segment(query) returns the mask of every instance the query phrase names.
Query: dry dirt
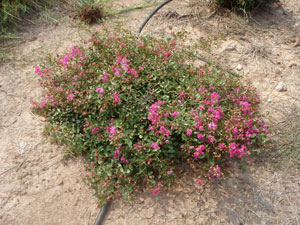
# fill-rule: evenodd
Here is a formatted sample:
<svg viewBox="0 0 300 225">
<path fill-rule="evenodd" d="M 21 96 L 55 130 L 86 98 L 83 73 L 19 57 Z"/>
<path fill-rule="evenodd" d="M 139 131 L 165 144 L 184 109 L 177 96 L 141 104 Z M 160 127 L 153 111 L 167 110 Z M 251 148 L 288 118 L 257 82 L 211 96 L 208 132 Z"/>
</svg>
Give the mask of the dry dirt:
<svg viewBox="0 0 300 225">
<path fill-rule="evenodd" d="M 38 83 L 32 76 L 34 68 L 46 54 L 61 52 L 68 48 L 74 43 L 79 43 L 81 37 L 88 37 L 84 27 L 61 13 L 54 11 L 60 15 L 58 25 L 37 20 L 35 25 L 25 27 L 23 32 L 24 40 L 11 50 L 8 61 L 0 66 L 0 225 L 80 225 L 93 224 L 100 209 L 91 189 L 80 180 L 86 172 L 82 159 L 75 159 L 62 163 L 63 149 L 50 143 L 42 134 L 44 125 L 43 119 L 31 114 L 29 101 L 32 97 L 36 99 L 43 95 Z M 143 32 L 161 37 L 168 35 L 172 25 L 174 31 L 186 30 L 189 34 L 184 44 L 198 44 L 200 54 L 206 58 L 234 71 L 239 63 L 242 67 L 241 74 L 258 89 L 262 102 L 262 112 L 274 127 L 291 122 L 292 116 L 300 113 L 300 47 L 295 44 L 300 35 L 300 4 L 298 0 L 281 1 L 281 5 L 277 4 L 266 7 L 245 19 L 227 12 L 215 13 L 209 11 L 206 4 L 191 0 L 175 1 L 162 9 L 144 28 Z M 291 163 L 287 162 L 282 166 L 273 166 L 268 157 L 263 160 L 253 156 L 248 163 L 252 164 L 246 172 L 238 168 L 224 179 L 208 183 L 200 187 L 195 184 L 196 177 L 191 170 L 182 177 L 182 182 L 176 184 L 167 191 L 160 192 L 156 197 L 149 192 L 138 194 L 135 202 L 130 204 L 118 199 L 113 202 L 106 218 L 105 224 L 268 224 L 300 224 L 300 171 Z M 137 32 L 140 25 L 153 8 L 147 8 L 125 14 L 120 18 L 114 18 L 109 21 L 121 20 L 128 29 Z M 127 7 L 146 3 L 141 0 L 125 0 L 116 7 Z M 276 89 L 279 83 L 286 87 L 286 91 L 280 92 Z M 91 29 L 97 29 L 98 25 L 94 25 Z"/>
</svg>

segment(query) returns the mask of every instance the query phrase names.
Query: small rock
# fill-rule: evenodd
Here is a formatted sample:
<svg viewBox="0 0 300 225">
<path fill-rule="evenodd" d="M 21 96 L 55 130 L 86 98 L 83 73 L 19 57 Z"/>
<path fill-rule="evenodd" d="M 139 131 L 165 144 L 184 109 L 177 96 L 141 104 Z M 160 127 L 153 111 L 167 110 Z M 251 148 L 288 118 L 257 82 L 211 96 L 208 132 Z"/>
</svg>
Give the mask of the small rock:
<svg viewBox="0 0 300 225">
<path fill-rule="evenodd" d="M 236 70 L 241 71 L 243 68 L 241 64 L 238 64 L 237 68 L 236 66 Z"/>
<path fill-rule="evenodd" d="M 275 72 L 275 74 L 279 75 L 281 72 L 279 69 L 276 69 Z"/>
<path fill-rule="evenodd" d="M 276 86 L 276 90 L 280 92 L 284 92 L 287 91 L 287 88 L 284 84 L 280 83 Z"/>
<path fill-rule="evenodd" d="M 267 101 L 269 103 L 271 103 L 272 102 L 272 98 L 268 98 Z"/>
<path fill-rule="evenodd" d="M 63 180 L 60 178 L 59 177 L 55 183 L 55 185 L 63 185 L 64 181 L 63 183 Z"/>
</svg>

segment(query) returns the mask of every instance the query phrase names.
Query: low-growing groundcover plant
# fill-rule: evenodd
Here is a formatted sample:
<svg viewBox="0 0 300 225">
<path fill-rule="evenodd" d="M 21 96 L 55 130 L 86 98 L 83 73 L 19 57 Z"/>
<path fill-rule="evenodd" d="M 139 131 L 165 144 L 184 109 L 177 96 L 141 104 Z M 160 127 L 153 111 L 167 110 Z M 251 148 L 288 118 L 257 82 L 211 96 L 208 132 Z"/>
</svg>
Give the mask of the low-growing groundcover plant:
<svg viewBox="0 0 300 225">
<path fill-rule="evenodd" d="M 176 178 L 176 165 L 182 163 L 193 163 L 204 169 L 211 179 L 221 176 L 231 158 L 242 158 L 250 154 L 251 148 L 265 143 L 267 139 L 267 127 L 259 117 L 258 108 L 259 100 L 253 89 L 241 83 L 239 78 L 215 69 L 213 66 L 195 67 L 186 62 L 193 60 L 174 46 L 183 35 L 176 35 L 167 40 L 159 40 L 149 37 L 137 38 L 129 32 L 123 30 L 122 32 L 103 26 L 100 31 L 93 34 L 89 40 L 80 45 L 71 47 L 71 51 L 65 55 L 51 56 L 47 62 L 36 67 L 35 72 L 40 80 L 40 84 L 45 90 L 44 99 L 39 102 L 31 100 L 34 111 L 48 120 L 47 132 L 59 143 L 65 145 L 70 155 L 85 155 L 89 161 L 90 172 L 86 178 L 95 190 L 96 195 L 102 202 L 120 195 L 130 199 L 134 190 L 152 188 L 155 195 L 162 187 L 171 183 L 172 179 Z M 200 180 L 196 183 L 201 184 Z"/>
</svg>

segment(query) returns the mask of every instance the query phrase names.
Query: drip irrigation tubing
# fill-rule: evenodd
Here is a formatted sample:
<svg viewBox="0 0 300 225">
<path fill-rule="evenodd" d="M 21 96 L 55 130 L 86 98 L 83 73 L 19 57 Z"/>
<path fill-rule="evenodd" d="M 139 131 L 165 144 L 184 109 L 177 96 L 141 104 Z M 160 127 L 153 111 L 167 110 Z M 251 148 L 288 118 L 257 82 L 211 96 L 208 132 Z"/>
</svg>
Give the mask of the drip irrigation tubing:
<svg viewBox="0 0 300 225">
<path fill-rule="evenodd" d="M 168 0 L 164 2 L 156 8 L 154 9 L 152 13 L 148 16 L 139 29 L 138 33 L 138 37 L 142 31 L 144 27 L 147 23 L 152 17 L 153 15 L 157 13 L 160 9 L 172 1 L 174 0 Z"/>
<path fill-rule="evenodd" d="M 152 13 L 148 16 L 139 29 L 138 33 L 138 37 L 139 37 L 143 29 L 150 19 L 163 7 L 172 1 L 174 0 L 168 0 L 164 2 L 152 11 Z M 193 57 L 197 58 L 206 63 L 210 65 L 214 64 L 213 63 L 209 61 L 204 58 L 194 54 L 194 53 L 184 50 L 185 52 L 189 54 Z M 227 70 L 218 65 L 215 65 L 217 69 L 219 69 L 227 72 L 234 76 L 238 76 L 240 75 L 228 69 Z"/>
<path fill-rule="evenodd" d="M 94 225 L 101 225 L 104 220 L 106 214 L 106 210 L 107 211 L 109 206 L 111 202 L 112 201 L 107 201 L 103 207 L 102 208 L 100 212 L 97 217 L 95 222 Z"/>
</svg>

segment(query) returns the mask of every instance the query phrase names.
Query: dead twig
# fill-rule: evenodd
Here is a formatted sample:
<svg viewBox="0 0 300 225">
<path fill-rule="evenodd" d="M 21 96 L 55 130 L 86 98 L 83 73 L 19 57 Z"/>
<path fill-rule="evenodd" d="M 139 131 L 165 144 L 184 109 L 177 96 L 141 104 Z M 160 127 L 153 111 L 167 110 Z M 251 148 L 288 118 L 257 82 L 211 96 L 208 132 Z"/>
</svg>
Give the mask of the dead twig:
<svg viewBox="0 0 300 225">
<path fill-rule="evenodd" d="M 10 168 L 6 170 L 1 173 L 0 172 L 0 176 L 8 172 L 18 166 L 16 165 L 14 166 L 13 166 Z"/>
<path fill-rule="evenodd" d="M 17 173 L 19 170 L 25 162 L 27 160 L 27 156 L 19 165 L 17 169 L 16 170 Z"/>
<path fill-rule="evenodd" d="M 91 211 L 89 211 L 88 216 L 88 218 L 87 225 L 89 225 L 91 215 Z"/>
<path fill-rule="evenodd" d="M 46 122 L 40 119 L 34 114 L 30 111 L 31 115 L 33 116 L 38 120 L 43 123 Z"/>
</svg>

